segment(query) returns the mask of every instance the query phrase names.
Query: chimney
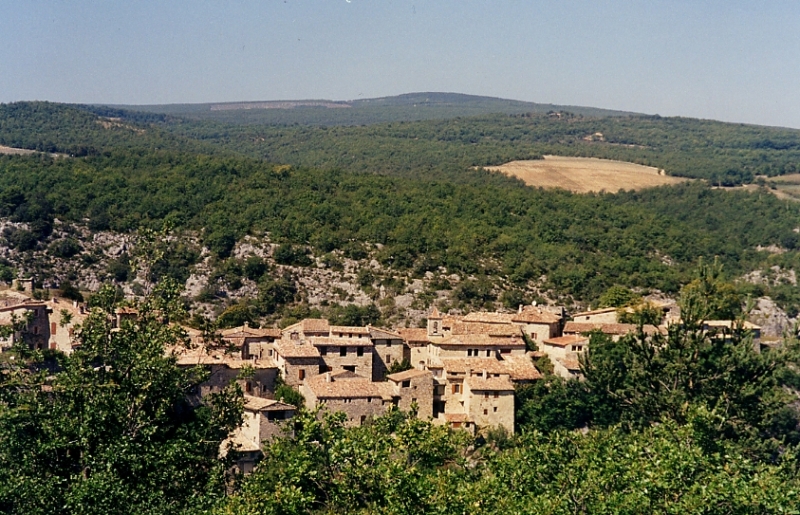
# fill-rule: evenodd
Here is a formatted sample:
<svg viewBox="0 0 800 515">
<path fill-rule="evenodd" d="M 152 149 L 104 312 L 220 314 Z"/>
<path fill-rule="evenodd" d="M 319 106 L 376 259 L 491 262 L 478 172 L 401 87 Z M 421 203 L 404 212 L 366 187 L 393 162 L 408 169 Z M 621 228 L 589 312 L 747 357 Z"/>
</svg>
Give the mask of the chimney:
<svg viewBox="0 0 800 515">
<path fill-rule="evenodd" d="M 518 310 L 518 314 L 519 313 L 521 314 L 523 310 L 523 304 L 519 304 Z"/>
<path fill-rule="evenodd" d="M 325 375 L 325 381 L 329 383 L 333 382 L 333 380 L 331 376 L 331 372 L 326 372 Z"/>
<path fill-rule="evenodd" d="M 484 368 L 482 375 L 483 375 L 483 379 L 488 379 L 488 374 L 486 370 Z"/>
</svg>

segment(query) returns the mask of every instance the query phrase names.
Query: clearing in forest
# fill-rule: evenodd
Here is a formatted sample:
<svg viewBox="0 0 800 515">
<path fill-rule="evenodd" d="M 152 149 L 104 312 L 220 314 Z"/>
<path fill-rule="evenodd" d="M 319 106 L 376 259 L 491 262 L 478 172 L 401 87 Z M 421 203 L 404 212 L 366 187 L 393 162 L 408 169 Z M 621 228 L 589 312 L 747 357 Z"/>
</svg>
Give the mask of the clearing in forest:
<svg viewBox="0 0 800 515">
<path fill-rule="evenodd" d="M 600 192 L 600 191 L 615 192 L 621 190 L 635 190 L 664 185 L 676 184 L 688 180 L 686 179 L 668 176 L 662 171 L 656 168 L 626 162 L 593 158 L 545 156 L 543 160 L 513 161 L 497 167 L 484 167 L 490 170 L 498 171 L 517 177 L 530 186 L 548 188 L 561 188 L 577 193 Z"/>
</svg>

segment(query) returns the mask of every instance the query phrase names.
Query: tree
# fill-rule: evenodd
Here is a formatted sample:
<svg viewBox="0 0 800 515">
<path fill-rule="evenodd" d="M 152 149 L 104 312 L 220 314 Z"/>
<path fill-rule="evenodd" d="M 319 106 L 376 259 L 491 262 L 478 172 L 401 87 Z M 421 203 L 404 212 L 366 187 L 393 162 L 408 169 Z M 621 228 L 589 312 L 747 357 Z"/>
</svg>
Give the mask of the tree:
<svg viewBox="0 0 800 515">
<path fill-rule="evenodd" d="M 3 361 L 0 379 L 0 510 L 4 513 L 178 513 L 189 508 L 207 505 L 225 492 L 224 477 L 225 462 L 218 460 L 219 444 L 241 421 L 242 406 L 241 393 L 234 385 L 195 408 L 186 397 L 205 377 L 201 370 L 179 368 L 167 349 L 189 344 L 182 329 L 170 321 L 180 315 L 179 288 L 162 284 L 138 307 L 139 317 L 113 330 L 111 323 L 116 292 L 107 286 L 93 297 L 95 307 L 78 332 L 80 348 L 68 356 L 52 351 L 33 353 L 18 346 L 15 361 Z"/>
</svg>

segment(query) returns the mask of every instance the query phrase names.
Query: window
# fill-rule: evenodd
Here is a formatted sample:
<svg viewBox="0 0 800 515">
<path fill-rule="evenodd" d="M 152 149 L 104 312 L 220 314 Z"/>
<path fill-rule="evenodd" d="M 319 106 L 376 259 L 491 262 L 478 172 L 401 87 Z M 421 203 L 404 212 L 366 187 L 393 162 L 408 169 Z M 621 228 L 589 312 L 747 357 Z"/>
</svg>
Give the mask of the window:
<svg viewBox="0 0 800 515">
<path fill-rule="evenodd" d="M 299 334 L 296 332 L 292 332 L 290 337 L 292 341 L 293 340 L 299 340 Z"/>
<path fill-rule="evenodd" d="M 343 347 L 345 346 L 341 347 L 340 346 L 339 352 L 340 356 L 346 356 L 347 354 L 347 347 Z"/>
<path fill-rule="evenodd" d="M 364 352 L 363 347 L 357 347 L 357 356 L 363 356 Z"/>
<path fill-rule="evenodd" d="M 411 399 L 412 403 L 418 402 L 417 401 L 417 399 L 415 398 L 413 398 Z"/>
<path fill-rule="evenodd" d="M 252 391 L 252 385 L 250 381 L 246 382 L 246 388 L 245 388 L 247 393 L 251 393 Z"/>
<path fill-rule="evenodd" d="M 56 322 L 51 322 L 51 326 L 50 331 L 51 334 L 55 334 L 57 331 L 57 326 Z"/>
<path fill-rule="evenodd" d="M 494 394 L 494 398 L 499 398 L 499 392 L 495 391 Z"/>
<path fill-rule="evenodd" d="M 538 334 L 536 333 L 531 333 L 531 338 L 534 340 L 538 340 Z"/>
<path fill-rule="evenodd" d="M 365 415 L 361 415 L 360 420 L 360 424 L 363 425 L 366 421 L 366 417 Z"/>
<path fill-rule="evenodd" d="M 355 373 L 356 369 L 356 366 L 354 365 L 346 365 L 348 366 L 343 366 L 343 369 L 347 371 Z"/>
<path fill-rule="evenodd" d="M 485 399 L 489 399 L 489 393 L 487 392 L 485 392 L 484 397 Z"/>
<path fill-rule="evenodd" d="M 262 393 L 268 392 L 267 391 L 267 387 L 266 385 L 262 385 Z"/>
<path fill-rule="evenodd" d="M 467 356 L 470 357 L 472 356 L 472 349 L 467 349 Z"/>
<path fill-rule="evenodd" d="M 497 412 L 497 409 L 499 408 L 495 407 L 493 408 L 493 412 Z"/>
<path fill-rule="evenodd" d="M 327 347 L 325 346 L 321 346 L 319 349 L 320 355 L 323 356 L 327 355 Z"/>
<path fill-rule="evenodd" d="M 453 384 L 452 387 L 452 392 L 453 394 L 460 393 L 461 391 L 461 385 L 459 384 Z"/>
<path fill-rule="evenodd" d="M 392 340 L 387 340 L 386 342 L 386 346 L 389 347 L 393 346 L 392 345 Z"/>
<path fill-rule="evenodd" d="M 406 381 L 402 381 L 401 386 L 404 388 L 406 388 L 410 387 L 410 380 L 404 380 Z"/>
<path fill-rule="evenodd" d="M 461 422 L 452 422 L 451 427 L 452 425 L 452 428 L 456 429 L 460 428 L 461 424 Z"/>
<path fill-rule="evenodd" d="M 486 350 L 486 357 L 491 357 L 491 350 Z"/>
<path fill-rule="evenodd" d="M 300 369 L 299 372 L 299 380 L 301 380 L 301 381 L 305 379 L 305 371 L 304 369 Z"/>
<path fill-rule="evenodd" d="M 386 354 L 385 360 L 387 364 L 391 364 L 392 360 L 391 356 L 390 354 Z"/>
<path fill-rule="evenodd" d="M 488 409 L 484 409 L 483 412 L 484 415 L 488 415 Z"/>
<path fill-rule="evenodd" d="M 268 354 L 270 357 L 273 356 L 273 350 L 271 349 L 269 349 Z"/>
</svg>

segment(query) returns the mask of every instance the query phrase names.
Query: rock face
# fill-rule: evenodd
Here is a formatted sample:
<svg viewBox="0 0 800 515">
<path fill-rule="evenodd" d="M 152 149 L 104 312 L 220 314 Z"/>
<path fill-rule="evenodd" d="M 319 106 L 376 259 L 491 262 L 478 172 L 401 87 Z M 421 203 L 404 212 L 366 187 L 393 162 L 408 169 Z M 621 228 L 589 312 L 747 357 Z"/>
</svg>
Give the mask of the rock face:
<svg viewBox="0 0 800 515">
<path fill-rule="evenodd" d="M 791 318 L 768 297 L 762 297 L 757 300 L 757 304 L 748 317 L 750 321 L 762 327 L 761 336 L 767 336 L 780 337 L 787 331 L 792 330 L 797 320 Z"/>
</svg>

